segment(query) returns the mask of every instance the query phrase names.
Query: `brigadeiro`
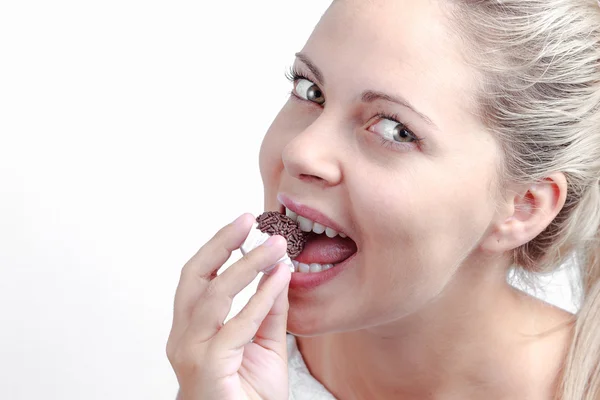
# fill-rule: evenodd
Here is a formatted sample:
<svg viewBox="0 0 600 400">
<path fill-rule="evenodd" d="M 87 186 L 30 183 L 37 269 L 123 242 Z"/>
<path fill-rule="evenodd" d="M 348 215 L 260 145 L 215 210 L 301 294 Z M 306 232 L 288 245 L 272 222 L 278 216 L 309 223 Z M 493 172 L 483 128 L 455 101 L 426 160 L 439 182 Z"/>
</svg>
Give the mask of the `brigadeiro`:
<svg viewBox="0 0 600 400">
<path fill-rule="evenodd" d="M 307 233 L 301 231 L 297 223 L 292 219 L 281 213 L 272 211 L 268 211 L 260 215 L 256 218 L 259 230 L 270 235 L 279 235 L 284 237 L 287 241 L 287 253 L 292 260 L 301 253 L 307 240 Z"/>
<path fill-rule="evenodd" d="M 283 263 L 287 265 L 292 273 L 296 270 L 291 259 L 297 257 L 302 251 L 307 239 L 307 233 L 300 230 L 296 222 L 285 215 L 278 212 L 265 212 L 257 217 L 253 226 L 240 248 L 240 250 L 244 255 L 248 253 L 265 242 L 271 235 L 280 235 L 286 238 L 287 242 L 287 251 L 275 264 L 264 270 L 265 273 L 270 273 L 277 263 Z"/>
</svg>

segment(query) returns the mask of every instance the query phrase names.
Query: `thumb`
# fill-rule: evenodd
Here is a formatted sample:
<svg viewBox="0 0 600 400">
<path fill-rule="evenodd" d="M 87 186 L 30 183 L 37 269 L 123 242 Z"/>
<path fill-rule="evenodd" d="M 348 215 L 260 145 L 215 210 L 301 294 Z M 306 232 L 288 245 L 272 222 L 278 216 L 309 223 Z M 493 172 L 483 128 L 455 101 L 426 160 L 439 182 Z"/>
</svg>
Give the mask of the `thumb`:
<svg viewBox="0 0 600 400">
<path fill-rule="evenodd" d="M 259 283 L 259 287 L 268 279 L 275 279 L 283 281 L 282 289 L 269 312 L 263 321 L 255 335 L 253 342 L 280 355 L 285 360 L 287 360 L 287 343 L 286 339 L 287 327 L 287 319 L 289 306 L 288 295 L 289 282 L 291 278 L 291 273 L 288 266 L 284 264 L 278 264 L 277 269 L 270 274 L 270 278 L 266 275 L 262 277 Z"/>
</svg>

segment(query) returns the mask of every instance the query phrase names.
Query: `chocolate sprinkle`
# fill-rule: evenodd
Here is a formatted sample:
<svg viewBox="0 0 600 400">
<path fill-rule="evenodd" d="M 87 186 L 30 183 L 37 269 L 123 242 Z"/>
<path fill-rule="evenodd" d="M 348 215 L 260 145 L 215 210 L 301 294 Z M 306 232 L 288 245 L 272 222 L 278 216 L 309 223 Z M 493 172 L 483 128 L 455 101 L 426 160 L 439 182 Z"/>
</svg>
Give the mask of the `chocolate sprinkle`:
<svg viewBox="0 0 600 400">
<path fill-rule="evenodd" d="M 287 239 L 287 252 L 290 258 L 292 259 L 298 256 L 302 251 L 307 239 L 307 233 L 301 231 L 297 223 L 293 220 L 285 215 L 278 212 L 268 211 L 270 212 L 265 212 L 256 218 L 259 230 L 270 235 L 280 235 Z"/>
</svg>

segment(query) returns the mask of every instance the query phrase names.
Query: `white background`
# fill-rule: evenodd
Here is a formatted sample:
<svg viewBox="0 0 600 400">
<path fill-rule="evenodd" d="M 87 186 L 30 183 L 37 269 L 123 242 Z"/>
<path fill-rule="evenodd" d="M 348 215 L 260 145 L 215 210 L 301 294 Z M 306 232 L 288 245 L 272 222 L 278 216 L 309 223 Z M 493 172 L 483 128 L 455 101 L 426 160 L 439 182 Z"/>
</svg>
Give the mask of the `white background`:
<svg viewBox="0 0 600 400">
<path fill-rule="evenodd" d="M 219 228 L 244 212 L 261 213 L 263 202 L 257 155 L 261 139 L 291 89 L 283 74 L 329 3 L 325 1 L 153 1 L 113 0 L 105 1 L 4 1 L 0 6 L 0 272 L 0 398 L 13 400 L 36 399 L 86 400 L 103 399 L 173 399 L 178 385 L 164 352 L 171 322 L 173 298 L 181 267 Z M 573 308 L 563 275 L 549 283 L 548 300 L 565 308 Z M 255 288 L 256 282 L 236 299 L 232 315 L 242 307 Z"/>
</svg>

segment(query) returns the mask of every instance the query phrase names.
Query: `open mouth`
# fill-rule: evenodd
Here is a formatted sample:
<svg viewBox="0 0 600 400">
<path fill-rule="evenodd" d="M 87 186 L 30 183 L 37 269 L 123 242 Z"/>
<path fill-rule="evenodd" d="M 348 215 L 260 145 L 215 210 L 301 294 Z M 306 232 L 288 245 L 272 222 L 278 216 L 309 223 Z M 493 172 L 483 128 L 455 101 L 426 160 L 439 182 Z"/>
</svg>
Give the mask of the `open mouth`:
<svg viewBox="0 0 600 400">
<path fill-rule="evenodd" d="M 290 218 L 297 222 L 301 230 L 308 233 L 307 241 L 302 252 L 292 260 L 296 272 L 303 273 L 317 273 L 325 271 L 335 267 L 354 255 L 357 251 L 357 246 L 354 240 L 343 233 L 310 218 L 300 215 L 284 206 L 282 206 L 280 212 L 285 214 Z"/>
</svg>

